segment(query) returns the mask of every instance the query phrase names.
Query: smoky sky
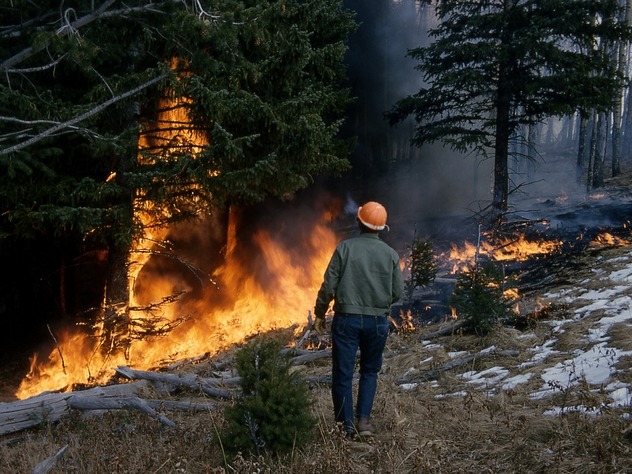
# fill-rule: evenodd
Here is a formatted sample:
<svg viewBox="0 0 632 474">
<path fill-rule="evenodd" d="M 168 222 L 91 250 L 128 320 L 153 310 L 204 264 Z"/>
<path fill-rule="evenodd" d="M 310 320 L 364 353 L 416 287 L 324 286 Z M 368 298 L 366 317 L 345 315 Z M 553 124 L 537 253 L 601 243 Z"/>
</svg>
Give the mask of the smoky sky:
<svg viewBox="0 0 632 474">
<path fill-rule="evenodd" d="M 433 39 L 429 35 L 429 30 L 438 26 L 433 6 L 422 5 L 414 0 L 345 0 L 345 7 L 354 12 L 358 28 L 351 34 L 346 59 L 349 86 L 356 100 L 350 110 L 344 133 L 356 139 L 350 158 L 353 167 L 352 180 L 345 190 L 352 200 L 359 203 L 369 200 L 380 200 L 388 209 L 391 228 L 407 227 L 399 230 L 409 235 L 417 224 L 423 227 L 425 221 L 442 217 L 475 215 L 488 206 L 491 200 L 493 183 L 493 151 L 487 159 L 474 153 L 459 154 L 437 143 L 416 147 L 411 144 L 415 124 L 411 119 L 394 127 L 389 126 L 383 115 L 398 101 L 425 86 L 422 72 L 415 69 L 416 62 L 406 54 L 413 48 L 428 46 Z M 518 191 L 511 194 L 511 206 L 526 207 L 547 195 L 553 200 L 561 193 L 572 194 L 575 188 L 573 161 L 561 162 L 556 157 L 538 154 L 538 164 L 517 166 L 513 162 L 510 186 Z"/>
<path fill-rule="evenodd" d="M 344 6 L 355 12 L 358 29 L 351 34 L 346 59 L 350 88 L 356 100 L 350 111 L 345 133 L 357 138 L 351 154 L 353 185 L 349 186 L 348 193 L 354 201 L 378 200 L 387 206 L 392 231 L 390 237 L 403 232 L 402 238 L 408 240 L 416 223 L 441 216 L 462 215 L 472 208 L 478 209 L 489 193 L 490 168 L 488 163 L 481 163 L 473 157 L 456 154 L 438 144 L 418 148 L 411 145 L 413 126 L 412 120 L 391 128 L 383 115 L 400 99 L 419 90 L 422 85 L 422 74 L 415 69 L 416 62 L 407 55 L 410 49 L 429 45 L 428 29 L 435 26 L 433 7 L 422 6 L 414 0 L 347 0 Z"/>
</svg>

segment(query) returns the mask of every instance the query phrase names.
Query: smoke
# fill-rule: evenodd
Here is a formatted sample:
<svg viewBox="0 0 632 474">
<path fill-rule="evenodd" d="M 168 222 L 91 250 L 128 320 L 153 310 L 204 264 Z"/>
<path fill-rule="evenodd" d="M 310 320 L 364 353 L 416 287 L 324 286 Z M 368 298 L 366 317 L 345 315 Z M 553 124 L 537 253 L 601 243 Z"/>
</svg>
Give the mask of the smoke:
<svg viewBox="0 0 632 474">
<path fill-rule="evenodd" d="M 411 238 L 416 229 L 427 229 L 428 233 L 436 233 L 435 219 L 469 215 L 481 208 L 490 197 L 491 163 L 480 162 L 473 156 L 460 155 L 438 145 L 417 148 L 411 145 L 414 126 L 412 120 L 391 128 L 383 116 L 398 100 L 418 91 L 422 85 L 422 74 L 414 69 L 416 62 L 406 55 L 410 49 L 429 45 L 428 30 L 437 25 L 433 7 L 411 0 L 379 0 L 368 2 L 361 0 L 348 0 L 345 5 L 356 13 L 356 20 L 360 25 L 350 39 L 347 61 L 350 86 L 357 101 L 350 112 L 350 119 L 344 132 L 358 138 L 350 156 L 353 168 L 349 193 L 352 201 L 376 200 L 385 205 L 389 215 L 390 234 L 384 237 L 393 245 L 402 249 Z"/>
</svg>

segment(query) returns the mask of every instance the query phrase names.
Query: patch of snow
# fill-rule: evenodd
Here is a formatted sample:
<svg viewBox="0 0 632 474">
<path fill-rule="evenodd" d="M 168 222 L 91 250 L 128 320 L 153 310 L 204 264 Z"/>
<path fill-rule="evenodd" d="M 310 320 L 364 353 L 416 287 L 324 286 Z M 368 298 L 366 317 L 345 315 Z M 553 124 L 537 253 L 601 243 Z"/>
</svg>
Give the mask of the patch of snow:
<svg viewBox="0 0 632 474">
<path fill-rule="evenodd" d="M 506 368 L 500 367 L 494 367 L 478 372 L 472 371 L 463 373 L 459 377 L 467 380 L 467 383 L 477 385 L 483 385 L 488 386 L 497 384 L 507 376 L 509 372 Z"/>
<path fill-rule="evenodd" d="M 502 382 L 502 388 L 503 390 L 507 391 L 515 389 L 518 385 L 526 383 L 533 377 L 533 373 L 527 373 L 525 374 L 517 375 L 513 377 L 508 378 Z"/>
<path fill-rule="evenodd" d="M 621 357 L 632 356 L 632 351 L 625 351 L 608 345 L 611 338 L 609 333 L 614 325 L 622 323 L 632 324 L 632 251 L 625 255 L 606 260 L 599 256 L 598 263 L 605 265 L 619 264 L 616 270 L 597 268 L 591 269 L 592 277 L 582 281 L 573 288 L 566 288 L 547 293 L 544 297 L 549 302 L 573 304 L 573 319 L 542 322 L 551 326 L 551 335 L 563 334 L 570 324 L 589 317 L 594 318 L 594 322 L 578 340 L 585 342 L 589 347 L 564 353 L 554 348 L 559 340 L 555 337 L 529 350 L 534 354 L 530 360 L 516 365 L 517 369 L 531 368 L 542 365 L 553 356 L 567 355 L 566 359 L 550 367 L 545 367 L 538 377 L 543 384 L 529 396 L 533 399 L 541 399 L 573 388 L 584 382 L 594 388 L 595 393 L 604 393 L 610 399 L 599 406 L 591 407 L 582 405 L 555 407 L 545 412 L 546 416 L 557 416 L 564 413 L 579 412 L 596 416 L 606 408 L 632 407 L 632 387 L 616 378 L 620 372 L 615 368 Z M 503 367 L 494 367 L 481 371 L 468 371 L 458 376 L 469 384 L 480 389 L 491 389 L 495 386 L 507 391 L 532 380 L 536 375 L 529 372 L 508 377 L 511 371 Z M 452 393 L 438 395 L 434 398 L 462 397 L 468 394 L 465 390 Z M 441 345 L 423 341 L 425 349 L 439 349 Z M 452 359 L 465 355 L 466 351 L 447 353 Z M 531 332 L 520 335 L 519 339 L 535 338 L 537 334 Z M 482 350 L 480 354 L 488 354 L 497 350 L 495 345 Z M 415 388 L 418 383 L 401 385 L 404 390 Z M 430 387 L 439 388 L 438 381 L 430 381 Z M 595 281 L 604 282 L 601 288 L 595 289 Z M 422 364 L 431 361 L 429 356 Z M 592 289 L 582 288 L 591 285 Z"/>
</svg>

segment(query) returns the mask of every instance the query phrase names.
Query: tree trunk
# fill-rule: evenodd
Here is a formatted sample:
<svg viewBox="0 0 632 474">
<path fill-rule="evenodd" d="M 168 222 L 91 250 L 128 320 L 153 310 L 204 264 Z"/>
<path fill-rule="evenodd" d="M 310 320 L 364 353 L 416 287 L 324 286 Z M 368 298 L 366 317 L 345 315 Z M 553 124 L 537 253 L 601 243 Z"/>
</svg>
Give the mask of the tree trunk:
<svg viewBox="0 0 632 474">
<path fill-rule="evenodd" d="M 599 116 L 596 111 L 593 111 L 591 115 L 592 128 L 591 132 L 589 156 L 587 169 L 586 188 L 588 193 L 592 189 L 594 172 L 594 167 L 595 159 L 597 152 L 597 137 L 599 126 L 598 122 L 599 120 Z"/>
<path fill-rule="evenodd" d="M 579 118 L 580 123 L 579 126 L 579 138 L 577 159 L 576 168 L 576 180 L 577 184 L 583 183 L 586 172 L 587 150 L 586 144 L 589 130 L 589 117 L 587 113 L 582 111 Z"/>
<path fill-rule="evenodd" d="M 510 138 L 512 131 L 510 124 L 511 108 L 511 82 L 509 77 L 511 66 L 517 59 L 512 57 L 506 57 L 499 63 L 499 72 L 495 102 L 496 116 L 494 155 L 494 181 L 492 203 L 492 223 L 496 225 L 502 222 L 508 206 L 509 180 L 508 159 Z M 509 11 L 517 4 L 517 0 L 505 3 L 504 10 Z M 505 45 L 509 45 L 511 32 L 507 31 L 501 41 Z"/>
<path fill-rule="evenodd" d="M 527 156 L 527 175 L 529 179 L 533 178 L 535 174 L 536 153 L 537 147 L 537 137 L 538 125 L 534 123 L 528 124 L 528 136 L 527 143 L 528 141 Z"/>
<path fill-rule="evenodd" d="M 627 95 L 625 117 L 622 136 L 622 159 L 629 158 L 630 154 L 632 151 L 632 94 L 630 94 L 630 88 L 628 84 L 628 93 Z M 632 25 L 632 0 L 626 0 L 626 26 L 631 27 Z M 630 52 L 630 43 L 628 40 L 625 45 L 627 50 L 626 53 L 626 59 Z M 630 74 L 627 74 L 628 61 L 626 61 L 626 77 Z"/>
<path fill-rule="evenodd" d="M 597 120 L 595 126 L 597 130 L 596 137 L 594 160 L 594 169 L 592 187 L 597 188 L 603 187 L 604 183 L 605 146 L 607 118 L 604 113 L 598 113 Z"/>
<path fill-rule="evenodd" d="M 498 90 L 497 106 L 494 166 L 494 180 L 492 204 L 492 222 L 499 223 L 507 209 L 508 203 L 508 194 L 509 182 L 508 163 L 509 141 L 511 132 L 509 123 L 510 111 L 510 91 L 505 85 L 504 74 L 501 73 Z"/>
<path fill-rule="evenodd" d="M 612 167 L 611 169 L 612 177 L 615 177 L 619 175 L 621 171 L 620 166 L 622 151 L 621 150 L 621 136 L 622 114 L 622 98 L 623 90 L 621 90 L 615 102 L 613 113 L 612 136 Z M 618 63 L 619 70 L 622 75 L 625 73 L 626 66 L 625 53 L 625 45 L 622 43 L 618 45 L 619 51 Z"/>
</svg>

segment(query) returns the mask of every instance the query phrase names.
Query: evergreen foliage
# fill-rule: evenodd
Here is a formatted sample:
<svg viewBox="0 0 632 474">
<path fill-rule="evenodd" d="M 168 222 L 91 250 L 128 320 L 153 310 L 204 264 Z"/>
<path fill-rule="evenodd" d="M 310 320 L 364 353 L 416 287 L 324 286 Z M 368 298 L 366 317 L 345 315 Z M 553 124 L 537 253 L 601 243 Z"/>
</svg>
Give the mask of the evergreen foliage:
<svg viewBox="0 0 632 474">
<path fill-rule="evenodd" d="M 386 116 L 393 125 L 413 116 L 416 124 L 413 142 L 417 145 L 440 141 L 461 152 L 474 150 L 484 157 L 491 156 L 495 159 L 493 205 L 501 212 L 506 210 L 509 191 L 507 161 L 511 140 L 519 126 L 537 123 L 548 116 L 562 116 L 580 110 L 608 110 L 612 107 L 622 80 L 606 49 L 595 45 L 627 40 L 630 34 L 626 27 L 616 21 L 618 5 L 616 0 L 496 0 L 480 2 L 466 2 L 455 0 L 443 0 L 435 3 L 439 25 L 429 32 L 434 41 L 429 46 L 411 49 L 408 54 L 417 61 L 425 85 L 416 93 L 399 100 Z"/>
<path fill-rule="evenodd" d="M 348 144 L 337 135 L 350 96 L 343 84 L 346 73 L 343 60 L 348 33 L 355 27 L 352 15 L 343 9 L 341 0 L 220 0 L 147 2 L 143 0 L 14 0 L 0 3 L 0 245 L 0 257 L 24 252 L 35 246 L 50 249 L 42 252 L 51 260 L 42 273 L 58 275 L 63 264 L 55 249 L 65 247 L 68 262 L 95 251 L 107 251 L 109 276 L 125 273 L 126 253 L 145 225 L 133 208 L 142 208 L 155 226 L 194 217 L 204 212 L 221 213 L 232 204 L 261 202 L 268 196 L 281 199 L 310 184 L 318 176 L 348 169 Z M 159 123 L 173 131 L 177 139 L 139 149 L 139 137 L 154 140 L 161 113 L 173 105 L 164 99 L 175 99 L 184 112 L 184 120 Z M 126 298 L 126 287 L 107 284 L 117 303 Z M 199 151 L 186 139 L 193 134 L 208 143 Z"/>
<path fill-rule="evenodd" d="M 491 262 L 485 262 L 484 264 L 475 266 L 474 268 L 459 274 L 455 288 L 450 300 L 450 304 L 456 311 L 458 316 L 466 321 L 466 327 L 479 334 L 486 334 L 493 328 L 494 324 L 511 316 L 510 302 L 505 296 L 505 292 L 508 288 L 507 280 L 500 267 Z"/>
<path fill-rule="evenodd" d="M 281 345 L 278 341 L 270 339 L 253 340 L 237 352 L 236 365 L 239 374 L 242 378 L 241 384 L 243 398 L 225 410 L 227 425 L 221 440 L 224 447 L 234 453 L 239 451 L 259 454 L 264 451 L 271 453 L 282 453 L 304 447 L 312 438 L 316 421 L 311 414 L 311 402 L 307 384 L 289 371 L 289 360 L 280 355 Z"/>
<path fill-rule="evenodd" d="M 140 224 L 129 213 L 133 197 L 165 206 L 163 216 L 170 220 L 186 219 L 204 207 L 212 208 L 234 202 L 258 202 L 268 196 L 282 197 L 306 186 L 319 174 L 340 172 L 348 168 L 347 145 L 336 137 L 349 99 L 347 90 L 343 88 L 345 41 L 354 24 L 351 16 L 337 0 L 283 1 L 221 1 L 195 2 L 192 8 L 174 1 L 151 4 L 138 0 L 126 2 L 60 1 L 31 2 L 18 0 L 0 7 L 0 70 L 0 204 L 3 210 L 0 222 L 0 237 L 73 234 L 103 242 L 128 242 Z M 196 157 L 189 148 L 167 147 L 145 150 L 144 160 L 137 161 L 139 133 L 153 133 L 147 126 L 158 111 L 162 92 L 184 100 L 192 124 L 171 125 L 206 137 L 210 144 Z M 173 58 L 177 58 L 176 69 L 169 68 Z"/>
<path fill-rule="evenodd" d="M 415 237 L 411 246 L 410 269 L 410 274 L 409 278 L 406 282 L 406 293 L 410 301 L 415 289 L 426 285 L 433 282 L 436 276 L 438 270 L 433 247 L 431 242 Z"/>
</svg>

